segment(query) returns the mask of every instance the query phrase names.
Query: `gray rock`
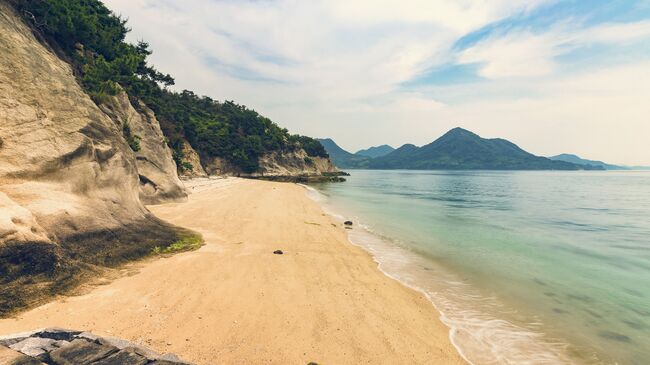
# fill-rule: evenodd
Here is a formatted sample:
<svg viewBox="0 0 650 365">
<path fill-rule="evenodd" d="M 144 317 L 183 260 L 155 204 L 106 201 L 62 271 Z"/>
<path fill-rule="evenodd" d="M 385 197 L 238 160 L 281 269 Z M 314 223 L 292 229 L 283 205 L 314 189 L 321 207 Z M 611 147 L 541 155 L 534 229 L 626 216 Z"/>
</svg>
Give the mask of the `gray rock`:
<svg viewBox="0 0 650 365">
<path fill-rule="evenodd" d="M 10 346 L 0 346 L 0 365 L 8 364 L 15 365 L 84 365 L 148 365 L 152 364 L 167 365 L 189 365 L 173 354 L 168 353 L 163 355 L 133 342 L 113 337 L 100 337 L 88 332 L 75 331 L 58 328 L 49 328 L 25 333 L 3 336 L 2 341 L 9 342 Z"/>
<path fill-rule="evenodd" d="M 22 353 L 29 356 L 35 357 L 56 349 L 58 347 L 54 345 L 57 341 L 52 339 L 35 337 L 30 337 L 21 341 L 10 346 L 9 347 L 14 350 Z"/>
<path fill-rule="evenodd" d="M 50 359 L 57 365 L 84 365 L 91 364 L 105 358 L 120 350 L 113 346 L 103 345 L 81 339 L 76 339 L 67 346 L 50 352 Z"/>
<path fill-rule="evenodd" d="M 166 202 L 184 200 L 187 196 L 183 185 L 178 177 L 177 167 L 172 157 L 172 151 L 167 145 L 159 123 L 154 114 L 147 106 L 142 103 L 133 104 L 125 91 L 121 90 L 117 95 L 108 97 L 100 106 L 101 110 L 112 119 L 122 129 L 124 125 L 128 125 L 133 136 L 137 136 L 141 138 L 139 142 L 140 149 L 135 151 L 137 168 L 140 181 L 140 200 L 146 204 L 158 204 Z"/>
<path fill-rule="evenodd" d="M 3 346 L 8 347 L 25 339 L 32 336 L 34 334 L 38 332 L 42 331 L 42 329 L 38 329 L 36 330 L 30 331 L 12 334 L 0 336 L 0 346 Z"/>
<path fill-rule="evenodd" d="M 46 365 L 46 364 L 37 359 L 24 355 L 23 356 L 16 359 L 12 362 L 11 361 L 11 365 Z"/>
<path fill-rule="evenodd" d="M 119 349 L 123 349 L 129 347 L 138 346 L 133 343 L 129 341 L 117 338 L 111 337 L 101 337 L 103 338 L 99 338 L 95 341 L 100 344 L 104 345 L 117 347 Z"/>
<path fill-rule="evenodd" d="M 29 357 L 11 349 L 7 347 L 0 346 L 0 364 L 23 365 L 44 365 L 43 363 L 36 359 Z"/>
<path fill-rule="evenodd" d="M 169 361 L 181 363 L 181 359 L 177 356 L 175 354 L 167 353 L 158 358 L 158 360 L 165 361 Z"/>
<path fill-rule="evenodd" d="M 111 337 L 104 337 L 99 339 L 98 337 L 97 342 L 103 345 L 114 346 L 121 350 L 128 350 L 136 353 L 146 357 L 153 360 L 160 358 L 160 354 L 142 346 L 132 342 L 125 340 L 117 338 Z"/>
<path fill-rule="evenodd" d="M 90 341 L 95 341 L 99 339 L 100 339 L 100 337 L 89 332 L 82 332 L 75 336 L 77 338 L 86 339 Z"/>
<path fill-rule="evenodd" d="M 48 328 L 36 333 L 31 337 L 50 338 L 48 339 L 59 340 L 68 341 L 68 342 L 73 340 L 75 336 L 81 333 L 80 331 L 75 331 L 59 328 Z"/>
<path fill-rule="evenodd" d="M 148 363 L 149 359 L 134 352 L 127 350 L 122 350 L 116 353 L 96 362 L 92 363 L 92 365 L 143 365 Z"/>
</svg>

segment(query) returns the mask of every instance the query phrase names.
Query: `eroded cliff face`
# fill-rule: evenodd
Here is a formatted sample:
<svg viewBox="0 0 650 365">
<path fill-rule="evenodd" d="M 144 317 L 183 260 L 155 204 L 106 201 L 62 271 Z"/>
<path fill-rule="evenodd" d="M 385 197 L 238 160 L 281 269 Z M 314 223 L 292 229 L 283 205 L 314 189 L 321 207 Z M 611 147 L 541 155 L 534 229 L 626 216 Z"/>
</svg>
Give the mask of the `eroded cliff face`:
<svg viewBox="0 0 650 365">
<path fill-rule="evenodd" d="M 137 138 L 140 149 L 135 152 L 136 164 L 139 180 L 139 192 L 140 200 L 145 204 L 157 204 L 165 202 L 184 200 L 187 196 L 184 187 L 179 179 L 176 165 L 172 158 L 172 154 L 166 142 L 157 119 L 152 111 L 140 102 L 137 111 L 132 105 L 127 94 L 123 91 L 112 97 L 100 105 L 100 109 L 116 123 L 119 129 L 123 131 L 125 126 L 129 129 L 133 138 Z"/>
<path fill-rule="evenodd" d="M 282 153 L 274 152 L 263 156 L 260 160 L 260 172 L 256 175 L 275 176 L 320 175 L 324 173 L 332 173 L 338 171 L 327 158 L 317 157 L 310 157 L 304 150 L 300 149 L 295 151 Z"/>
<path fill-rule="evenodd" d="M 134 153 L 126 143 L 119 125 L 98 108 L 79 86 L 69 66 L 37 41 L 29 29 L 6 3 L 0 2 L 0 154 L 0 316 L 13 308 L 37 301 L 54 287 L 67 285 L 81 267 L 96 265 L 111 265 L 147 254 L 153 246 L 168 244 L 177 239 L 177 229 L 157 219 L 142 205 L 139 195 L 150 196 L 140 188 L 139 167 Z M 180 196 L 177 184 L 169 189 Z M 34 278 L 42 278 L 41 282 L 34 285 Z"/>
<path fill-rule="evenodd" d="M 203 168 L 199 154 L 193 149 L 188 141 L 184 140 L 183 143 L 182 152 L 183 156 L 182 161 L 185 163 L 189 164 L 190 168 L 183 169 L 180 175 L 187 178 L 204 177 L 208 176 L 207 171 Z"/>
<path fill-rule="evenodd" d="M 206 172 L 211 175 L 221 175 L 251 177 L 285 177 L 288 181 L 292 177 L 317 177 L 329 174 L 335 174 L 340 172 L 331 162 L 329 158 L 315 157 L 308 156 L 304 150 L 299 149 L 298 150 L 287 152 L 273 152 L 262 156 L 259 160 L 260 168 L 258 172 L 250 173 L 245 173 L 240 170 L 222 158 L 208 158 L 204 159 Z"/>
</svg>

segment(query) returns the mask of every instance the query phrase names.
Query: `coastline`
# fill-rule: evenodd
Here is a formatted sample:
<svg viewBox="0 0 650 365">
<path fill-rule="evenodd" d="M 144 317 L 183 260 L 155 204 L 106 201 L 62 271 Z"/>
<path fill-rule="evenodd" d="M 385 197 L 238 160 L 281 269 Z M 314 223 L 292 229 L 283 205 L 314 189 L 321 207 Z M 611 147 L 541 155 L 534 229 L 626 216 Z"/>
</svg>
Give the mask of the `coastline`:
<svg viewBox="0 0 650 365">
<path fill-rule="evenodd" d="M 201 249 L 139 264 L 133 273 L 92 289 L 82 296 L 62 298 L 9 319 L 0 320 L 0 333 L 4 334 L 51 326 L 88 330 L 96 333 L 122 337 L 149 346 L 158 351 L 171 352 L 197 364 L 226 363 L 391 363 L 432 363 L 461 364 L 465 362 L 449 340 L 449 330 L 440 320 L 440 314 L 426 296 L 383 274 L 370 252 L 348 242 L 347 232 L 297 185 L 242 179 L 209 179 L 186 182 L 192 192 L 189 201 L 149 207 L 158 217 L 202 234 L 206 243 Z M 284 255 L 273 255 L 276 249 L 283 250 Z"/>
<path fill-rule="evenodd" d="M 487 294 L 466 281 L 463 277 L 445 267 L 428 255 L 401 241 L 396 236 L 388 237 L 369 226 L 363 217 L 359 217 L 345 204 L 331 204 L 329 195 L 325 192 L 310 186 L 303 185 L 311 199 L 320 204 L 325 212 L 341 223 L 345 220 L 353 219 L 355 229 L 347 231 L 350 244 L 357 246 L 370 254 L 380 271 L 385 275 L 407 287 L 422 294 L 440 314 L 440 320 L 449 328 L 449 339 L 463 359 L 470 364 L 517 363 L 554 364 L 570 364 L 577 360 L 568 356 L 565 342 L 546 337 L 542 331 L 532 329 L 512 321 L 511 310 L 495 297 Z"/>
</svg>

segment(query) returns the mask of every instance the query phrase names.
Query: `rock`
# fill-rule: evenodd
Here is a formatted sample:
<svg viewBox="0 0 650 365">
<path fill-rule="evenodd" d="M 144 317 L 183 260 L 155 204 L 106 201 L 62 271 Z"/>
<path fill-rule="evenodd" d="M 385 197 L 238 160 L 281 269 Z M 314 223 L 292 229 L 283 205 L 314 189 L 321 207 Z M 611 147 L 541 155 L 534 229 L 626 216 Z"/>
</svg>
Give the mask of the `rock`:
<svg viewBox="0 0 650 365">
<path fill-rule="evenodd" d="M 40 329 L 38 330 L 18 333 L 7 335 L 0 336 L 0 346 L 8 347 L 25 339 L 32 336 L 36 333 L 37 333 L 43 330 Z"/>
<path fill-rule="evenodd" d="M 282 255 L 283 253 L 283 251 L 281 250 L 276 250 L 272 253 L 279 255 Z"/>
<path fill-rule="evenodd" d="M 324 177 L 331 178 L 330 174 L 336 174 L 339 172 L 328 158 L 314 157 L 308 156 L 304 150 L 300 149 L 299 150 L 279 152 L 276 151 L 268 153 L 260 157 L 258 161 L 260 167 L 258 172 L 249 174 L 245 173 L 221 157 L 212 157 L 205 160 L 204 167 L 206 172 L 211 175 L 224 175 L 257 178 L 262 178 L 275 181 L 308 182 L 313 181 L 317 181 Z"/>
<path fill-rule="evenodd" d="M 344 224 L 344 225 L 348 226 L 352 226 L 353 224 L 353 222 L 348 220 L 349 221 L 345 221 Z"/>
<path fill-rule="evenodd" d="M 77 338 L 85 339 L 91 341 L 95 341 L 100 339 L 100 337 L 89 332 L 82 332 L 75 336 Z"/>
<path fill-rule="evenodd" d="M 199 177 L 206 177 L 208 176 L 202 165 L 201 160 L 197 152 L 195 151 L 187 140 L 183 139 L 182 153 L 183 153 L 182 161 L 192 166 L 192 169 L 183 169 L 180 174 L 185 177 L 190 177 L 194 178 Z"/>
<path fill-rule="evenodd" d="M 81 339 L 76 339 L 67 346 L 50 352 L 50 359 L 57 365 L 81 365 L 90 364 L 105 358 L 119 351 L 116 347 L 112 346 L 103 345 Z"/>
<path fill-rule="evenodd" d="M 104 338 L 99 338 L 95 341 L 103 345 L 114 346 L 121 350 L 127 350 L 138 354 L 151 359 L 156 359 L 160 358 L 160 355 L 154 351 L 129 341 L 117 338 L 111 337 L 102 337 Z"/>
<path fill-rule="evenodd" d="M 163 361 L 169 361 L 174 362 L 181 363 L 181 359 L 177 356 L 175 354 L 167 353 L 158 358 L 158 360 Z"/>
<path fill-rule="evenodd" d="M 57 340 L 46 338 L 33 337 L 29 337 L 21 341 L 10 346 L 9 347 L 13 350 L 20 352 L 28 356 L 36 357 L 58 348 L 56 344 Z"/>
<path fill-rule="evenodd" d="M 73 284 L 81 267 L 110 264 L 147 255 L 154 246 L 176 241 L 174 230 L 154 217 L 143 205 L 139 198 L 140 180 L 136 156 L 124 139 L 122 129 L 96 105 L 80 86 L 69 65 L 35 38 L 34 34 L 7 1 L 0 1 L 0 133 L 2 144 L 0 150 L 0 317 L 51 294 L 55 289 Z M 154 231 L 163 242 L 141 245 L 141 239 Z M 165 234 L 157 233 L 159 226 Z M 31 286 L 28 277 L 35 280 Z"/>
<path fill-rule="evenodd" d="M 179 362 L 173 361 L 161 360 L 157 360 L 148 364 L 149 365 L 189 365 L 186 363 Z"/>
<path fill-rule="evenodd" d="M 178 364 L 189 365 L 173 354 L 167 354 L 161 355 L 149 349 L 129 341 L 112 337 L 105 338 L 97 336 L 91 333 L 55 328 L 47 329 L 0 337 L 2 341 L 11 343 L 11 348 L 6 346 L 0 346 L 0 364 L 24 365 L 43 365 L 42 361 L 51 365 L 82 365 L 86 364 L 97 365 L 142 365 L 154 363 L 159 364 Z M 72 342 L 64 340 L 71 338 Z M 19 359 L 20 363 L 13 360 Z"/>
<path fill-rule="evenodd" d="M 140 101 L 135 109 L 125 91 L 121 91 L 117 95 L 109 97 L 105 102 L 100 105 L 100 109 L 106 113 L 122 130 L 126 124 L 130 130 L 131 135 L 139 137 L 140 150 L 135 151 L 137 169 L 140 181 L 139 190 L 140 200 L 145 204 L 158 204 L 166 202 L 179 201 L 186 199 L 187 195 L 184 187 L 178 177 L 176 164 L 173 159 L 171 150 L 167 145 L 159 123 L 153 112 Z"/>
<path fill-rule="evenodd" d="M 92 363 L 92 365 L 146 365 L 149 361 L 147 358 L 136 353 L 128 350 L 122 350 L 105 358 L 96 362 Z"/>
<path fill-rule="evenodd" d="M 23 365 L 44 365 L 41 361 L 25 355 L 6 347 L 0 345 L 0 364 Z"/>
<path fill-rule="evenodd" d="M 34 334 L 33 337 L 47 338 L 55 340 L 72 341 L 75 337 L 81 333 L 80 331 L 74 331 L 65 329 L 57 328 L 48 328 Z"/>
</svg>

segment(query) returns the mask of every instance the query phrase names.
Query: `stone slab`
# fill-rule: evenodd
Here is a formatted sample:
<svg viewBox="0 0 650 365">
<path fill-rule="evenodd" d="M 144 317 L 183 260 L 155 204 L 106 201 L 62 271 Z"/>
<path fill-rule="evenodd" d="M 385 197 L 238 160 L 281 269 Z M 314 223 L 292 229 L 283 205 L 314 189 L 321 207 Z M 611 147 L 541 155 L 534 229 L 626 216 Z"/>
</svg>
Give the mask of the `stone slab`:
<svg viewBox="0 0 650 365">
<path fill-rule="evenodd" d="M 103 345 L 81 339 L 74 339 L 68 346 L 54 350 L 49 354 L 52 361 L 58 365 L 88 365 L 105 358 L 120 350 L 113 346 Z"/>
</svg>

